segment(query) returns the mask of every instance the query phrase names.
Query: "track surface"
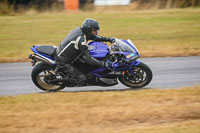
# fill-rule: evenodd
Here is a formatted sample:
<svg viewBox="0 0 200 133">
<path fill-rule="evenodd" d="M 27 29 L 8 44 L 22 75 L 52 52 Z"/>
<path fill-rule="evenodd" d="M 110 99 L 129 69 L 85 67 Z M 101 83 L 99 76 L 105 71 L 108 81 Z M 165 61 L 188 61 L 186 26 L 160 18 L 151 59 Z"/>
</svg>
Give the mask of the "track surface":
<svg viewBox="0 0 200 133">
<path fill-rule="evenodd" d="M 153 79 L 151 83 L 147 86 L 144 88 L 178 88 L 186 86 L 199 85 L 200 85 L 200 56 L 196 56 L 192 57 L 178 57 L 156 58 L 147 58 L 139 59 L 146 64 L 152 69 L 153 75 Z M 32 68 L 29 63 L 25 62 L 27 63 L 12 63 L 0 64 L 0 95 L 17 95 L 22 94 L 33 93 L 44 92 L 42 91 L 41 91 L 32 83 L 31 78 L 31 72 Z M 111 87 L 98 87 L 94 86 L 86 87 L 82 87 L 66 88 L 62 91 L 87 91 L 118 90 L 123 90 L 130 89 L 120 83 L 118 85 Z"/>
</svg>

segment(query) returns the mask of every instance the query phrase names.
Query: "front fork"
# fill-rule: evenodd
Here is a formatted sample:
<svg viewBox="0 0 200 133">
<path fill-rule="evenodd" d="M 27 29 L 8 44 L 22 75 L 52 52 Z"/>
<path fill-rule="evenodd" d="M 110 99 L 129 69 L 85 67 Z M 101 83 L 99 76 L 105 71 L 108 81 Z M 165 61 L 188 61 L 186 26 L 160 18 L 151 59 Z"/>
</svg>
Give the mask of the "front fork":
<svg viewBox="0 0 200 133">
<path fill-rule="evenodd" d="M 119 71 L 121 71 L 122 76 L 124 73 L 125 75 L 125 71 L 128 71 L 130 74 L 130 76 L 134 76 L 133 66 L 134 68 L 134 66 L 138 66 L 141 62 L 140 60 L 136 60 L 131 63 L 126 65 L 126 66 L 116 69 L 114 70 Z"/>
<path fill-rule="evenodd" d="M 141 62 L 140 60 L 137 60 L 133 61 L 129 67 L 129 71 L 132 76 L 134 76 L 133 66 L 134 68 L 134 66 L 138 66 Z"/>
</svg>

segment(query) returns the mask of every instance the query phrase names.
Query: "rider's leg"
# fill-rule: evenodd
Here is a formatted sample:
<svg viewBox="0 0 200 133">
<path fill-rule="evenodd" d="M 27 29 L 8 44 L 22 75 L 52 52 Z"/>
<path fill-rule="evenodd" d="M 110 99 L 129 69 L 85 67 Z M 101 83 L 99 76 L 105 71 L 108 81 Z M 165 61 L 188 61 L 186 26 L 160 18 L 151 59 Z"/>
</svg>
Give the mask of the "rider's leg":
<svg viewBox="0 0 200 133">
<path fill-rule="evenodd" d="M 79 70 L 71 64 L 66 64 L 62 66 L 57 66 L 61 68 L 60 69 L 65 75 L 69 75 L 68 76 L 63 78 L 65 80 L 63 81 L 69 82 L 76 85 L 78 84 L 79 85 L 85 85 L 87 80 L 86 76 Z"/>
</svg>

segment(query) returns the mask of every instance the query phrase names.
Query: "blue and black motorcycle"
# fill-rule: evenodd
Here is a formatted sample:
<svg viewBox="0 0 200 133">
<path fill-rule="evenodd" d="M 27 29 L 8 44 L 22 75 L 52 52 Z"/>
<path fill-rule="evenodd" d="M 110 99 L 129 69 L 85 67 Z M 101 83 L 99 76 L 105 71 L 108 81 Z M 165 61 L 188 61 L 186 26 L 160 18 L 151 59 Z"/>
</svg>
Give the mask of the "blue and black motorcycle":
<svg viewBox="0 0 200 133">
<path fill-rule="evenodd" d="M 152 72 L 150 68 L 145 64 L 141 62 L 138 58 L 140 57 L 139 53 L 136 47 L 131 40 L 124 40 L 116 39 L 115 43 L 113 43 L 110 47 L 106 44 L 101 42 L 90 42 L 88 45 L 89 51 L 92 57 L 96 58 L 98 60 L 108 61 L 113 62 L 112 67 L 108 69 L 104 67 L 98 68 L 91 66 L 87 64 L 80 58 L 73 63 L 75 66 L 87 76 L 88 81 L 87 86 L 112 86 L 118 84 L 118 80 L 123 84 L 128 87 L 133 88 L 141 88 L 147 85 L 151 82 L 152 78 Z M 33 69 L 31 74 L 33 83 L 39 88 L 45 91 L 58 91 L 66 87 L 70 87 L 81 86 L 74 84 L 68 83 L 61 80 L 63 76 L 68 76 L 70 79 L 70 75 L 66 75 L 61 72 L 56 66 L 54 58 L 54 51 L 56 48 L 56 46 L 41 45 L 31 46 L 31 50 L 35 53 L 28 56 L 32 61 L 32 66 L 36 66 Z"/>
</svg>

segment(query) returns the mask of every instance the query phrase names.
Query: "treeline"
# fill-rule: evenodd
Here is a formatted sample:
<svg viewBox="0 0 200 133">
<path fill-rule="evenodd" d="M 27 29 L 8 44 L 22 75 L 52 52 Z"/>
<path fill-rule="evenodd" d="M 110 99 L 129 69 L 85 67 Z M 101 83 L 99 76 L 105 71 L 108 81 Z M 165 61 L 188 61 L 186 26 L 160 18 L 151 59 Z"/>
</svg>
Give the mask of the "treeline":
<svg viewBox="0 0 200 133">
<path fill-rule="evenodd" d="M 4 4 L 5 6 L 5 2 L 8 5 L 13 7 L 15 11 L 22 9 L 34 8 L 40 11 L 48 9 L 51 9 L 58 7 L 56 8 L 63 9 L 63 6 L 64 0 L 0 0 L 0 4 Z M 200 0 L 132 0 L 132 3 L 137 3 L 138 7 L 145 8 L 149 7 L 166 8 L 176 8 L 183 7 L 181 8 L 188 7 L 195 7 L 200 6 Z M 90 4 L 94 3 L 94 0 L 79 0 L 79 6 L 82 7 L 88 4 Z"/>
<path fill-rule="evenodd" d="M 11 13 L 23 11 L 29 9 L 33 9 L 38 11 L 55 10 L 63 10 L 64 8 L 64 0 L 0 0 L 0 14 L 9 14 Z M 136 5 L 136 9 L 150 9 L 155 8 L 159 9 L 170 8 L 177 8 L 196 7 L 200 7 L 200 0 L 131 0 L 132 3 L 130 4 L 134 4 Z M 86 9 L 90 8 L 93 9 L 93 6 L 94 0 L 79 0 L 79 8 L 82 9 Z"/>
<path fill-rule="evenodd" d="M 194 7 L 200 7 L 200 0 L 132 0 L 132 3 L 137 3 L 137 8 L 157 8 L 161 9 L 166 8 L 179 8 Z"/>
<path fill-rule="evenodd" d="M 33 8 L 40 11 L 47 10 L 56 9 L 54 8 L 60 9 L 64 9 L 64 0 L 0 0 L 0 4 L 5 6 L 9 6 L 11 7 L 16 11 L 23 9 L 26 9 Z M 80 8 L 85 6 L 85 5 L 94 3 L 94 0 L 79 0 L 79 4 Z"/>
<path fill-rule="evenodd" d="M 26 9 L 33 8 L 39 11 L 48 10 L 50 10 L 54 8 L 59 8 L 57 7 L 64 9 L 62 8 L 63 6 L 63 2 L 62 2 L 58 0 L 0 0 L 0 4 L 4 5 L 2 6 L 7 6 L 11 8 L 13 8 L 13 10 L 17 11 Z"/>
<path fill-rule="evenodd" d="M 64 0 L 0 0 L 0 15 L 3 14 L 13 14 L 17 12 L 22 12 L 31 9 L 33 9 L 40 12 L 44 11 L 53 10 L 59 11 L 60 10 L 64 10 Z M 79 7 L 80 9 L 84 9 L 89 7 L 89 8 L 93 7 L 94 0 L 79 0 Z M 88 6 L 89 5 L 91 6 Z"/>
</svg>

